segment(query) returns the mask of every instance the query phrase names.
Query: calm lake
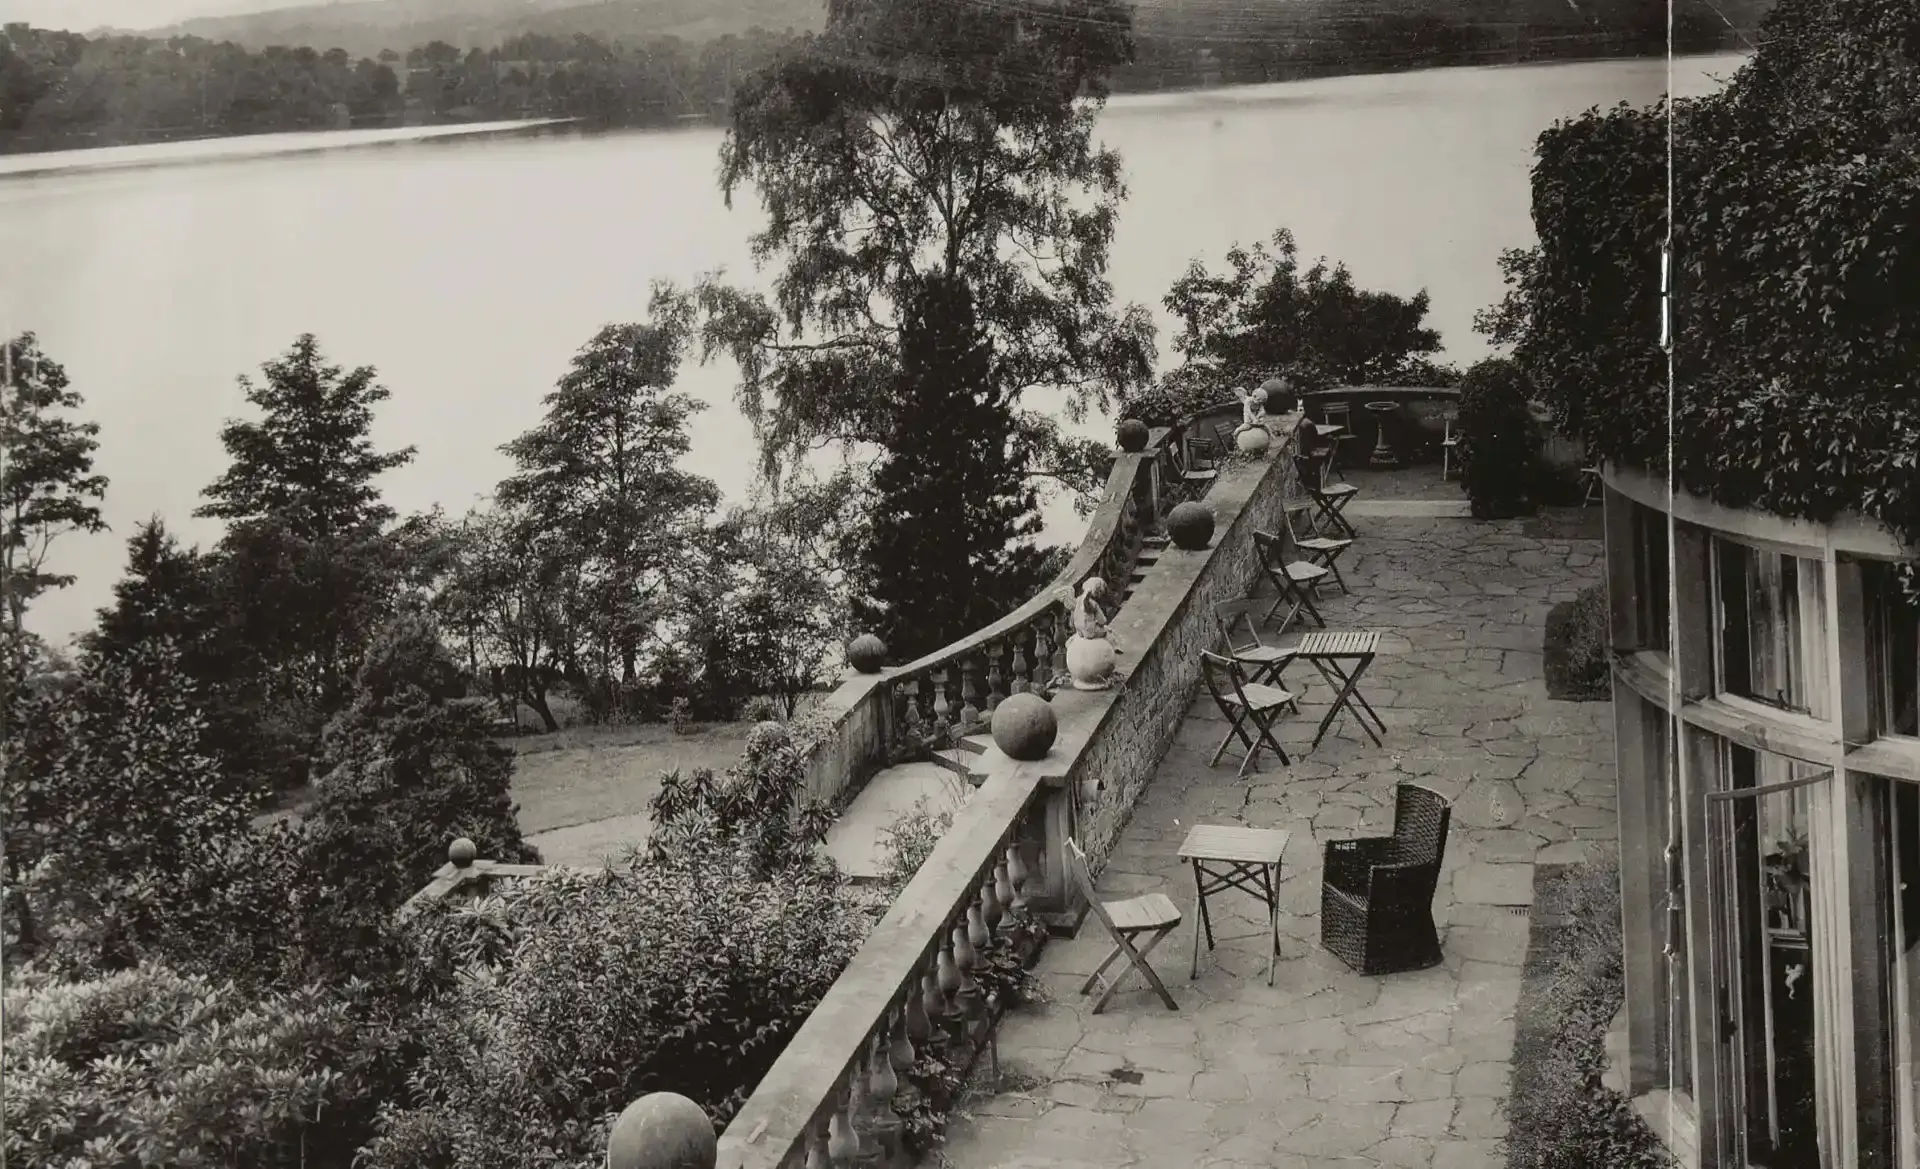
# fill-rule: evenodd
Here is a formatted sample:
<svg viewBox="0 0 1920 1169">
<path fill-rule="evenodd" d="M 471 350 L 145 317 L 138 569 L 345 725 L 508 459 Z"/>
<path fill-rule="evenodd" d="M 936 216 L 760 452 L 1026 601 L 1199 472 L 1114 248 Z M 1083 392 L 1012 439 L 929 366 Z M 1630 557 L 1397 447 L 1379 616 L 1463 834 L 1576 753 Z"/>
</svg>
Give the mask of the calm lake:
<svg viewBox="0 0 1920 1169">
<path fill-rule="evenodd" d="M 121 572 L 126 534 L 154 512 L 190 540 L 212 541 L 219 525 L 189 518 L 199 493 L 226 465 L 217 429 L 246 406 L 235 381 L 311 330 L 339 365 L 372 364 L 395 395 L 381 410 L 375 436 L 384 446 L 418 445 L 417 461 L 387 479 L 387 498 L 404 512 L 441 504 L 459 514 L 507 471 L 497 447 L 539 420 L 542 400 L 573 354 L 603 323 L 643 317 L 652 279 L 686 282 L 715 267 L 746 278 L 759 211 L 746 201 L 727 211 L 716 188 L 718 129 L 685 131 L 444 137 L 314 153 L 312 135 L 281 135 L 251 158 L 184 143 L 113 151 L 116 167 L 76 171 L 95 151 L 10 160 L 0 184 L 0 333 L 36 330 L 103 426 L 97 468 L 112 479 L 106 510 L 112 534 L 62 539 L 53 567 L 79 575 L 78 584 L 37 602 L 31 624 L 56 641 L 87 626 Z M 1361 286 L 1409 294 L 1426 287 L 1450 358 L 1470 361 L 1487 351 L 1470 320 L 1503 292 L 1495 260 L 1502 249 L 1531 243 L 1528 178 L 1534 136 L 1554 120 L 1599 104 L 1656 102 L 1667 87 L 1667 62 L 1650 60 L 1431 71 L 1115 99 L 1101 129 L 1127 162 L 1130 196 L 1123 208 L 1110 272 L 1120 299 L 1146 303 L 1162 318 L 1162 365 L 1170 361 L 1161 296 L 1195 256 L 1219 267 L 1226 248 L 1291 227 L 1304 254 L 1346 262 Z M 686 369 L 679 384 L 714 406 L 697 419 L 690 465 L 736 496 L 751 484 L 752 434 L 731 405 L 732 365 Z M 1741 64 L 1739 54 L 1677 60 L 1672 88 L 1679 97 L 1707 93 Z M 1077 536 L 1071 509 L 1053 508 L 1049 538 Z M 59 173 L 20 174 L 23 163 Z"/>
</svg>

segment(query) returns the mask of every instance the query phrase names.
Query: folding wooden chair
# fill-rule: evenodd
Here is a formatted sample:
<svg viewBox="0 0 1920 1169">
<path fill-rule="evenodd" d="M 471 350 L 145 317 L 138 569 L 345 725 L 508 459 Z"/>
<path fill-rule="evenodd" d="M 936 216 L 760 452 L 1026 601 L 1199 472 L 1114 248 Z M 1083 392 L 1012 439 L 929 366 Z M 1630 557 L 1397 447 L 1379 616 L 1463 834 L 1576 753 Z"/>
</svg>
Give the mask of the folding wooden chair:
<svg viewBox="0 0 1920 1169">
<path fill-rule="evenodd" d="M 1356 531 L 1341 513 L 1354 496 L 1358 494 L 1359 488 L 1347 483 L 1329 486 L 1324 481 L 1325 467 L 1307 456 L 1295 455 L 1296 473 L 1304 489 L 1317 505 L 1318 513 L 1313 526 L 1317 534 L 1323 521 L 1348 537 L 1356 536 Z"/>
<path fill-rule="evenodd" d="M 1325 428 L 1332 432 L 1321 436 L 1327 443 L 1322 474 L 1331 473 L 1339 476 L 1343 482 L 1347 479 L 1339 465 L 1339 453 L 1342 445 L 1352 437 L 1351 403 L 1342 401 L 1327 404 L 1322 409 L 1322 420 Z"/>
<path fill-rule="evenodd" d="M 1351 593 L 1337 565 L 1337 560 L 1355 541 L 1351 538 L 1322 536 L 1310 533 L 1306 538 L 1299 537 L 1295 521 L 1296 512 L 1302 514 L 1302 524 L 1306 524 L 1305 508 L 1291 507 L 1284 510 L 1286 533 L 1293 546 L 1306 554 L 1308 562 L 1323 567 L 1329 571 L 1344 594 Z"/>
<path fill-rule="evenodd" d="M 1255 530 L 1253 536 L 1262 571 L 1276 587 L 1277 596 L 1264 617 L 1269 623 L 1282 604 L 1292 605 L 1286 617 L 1275 629 L 1283 635 L 1303 609 L 1319 627 L 1326 628 L 1326 623 L 1314 603 L 1314 587 L 1330 574 L 1328 568 L 1304 559 L 1289 559 L 1285 545 L 1279 536 Z"/>
<path fill-rule="evenodd" d="M 1217 460 L 1211 456 L 1212 443 L 1203 436 L 1189 435 L 1178 442 L 1168 443 L 1167 451 L 1178 479 L 1181 492 L 1188 498 L 1198 498 L 1219 475 Z"/>
<path fill-rule="evenodd" d="M 1243 777 L 1263 746 L 1277 754 L 1283 765 L 1290 766 L 1290 759 L 1271 733 L 1271 727 L 1283 709 L 1296 704 L 1296 697 L 1281 687 L 1251 681 L 1238 659 L 1202 651 L 1203 676 L 1206 686 L 1229 725 L 1229 729 L 1209 763 L 1210 767 L 1217 765 L 1227 748 L 1237 739 L 1247 751 L 1236 777 Z"/>
<path fill-rule="evenodd" d="M 1582 466 L 1580 473 L 1583 483 L 1582 507 L 1589 506 L 1600 497 L 1604 486 L 1599 467 L 1596 465 Z"/>
<path fill-rule="evenodd" d="M 1264 644 L 1251 611 L 1258 605 L 1255 601 L 1217 603 L 1213 609 L 1224 633 L 1227 655 L 1253 667 L 1248 680 L 1258 683 L 1270 683 L 1284 690 L 1289 689 L 1281 671 L 1294 660 L 1295 650 Z M 1295 702 L 1289 704 L 1293 713 L 1298 714 L 1297 695 Z"/>
<path fill-rule="evenodd" d="M 1452 427 L 1457 418 L 1451 413 L 1443 417 L 1443 437 L 1441 445 L 1443 460 L 1443 481 L 1450 478 L 1460 439 L 1452 433 Z"/>
<path fill-rule="evenodd" d="M 1103 902 L 1097 894 L 1083 851 L 1071 836 L 1065 842 L 1066 865 L 1075 885 L 1090 907 L 1091 915 L 1101 923 L 1115 944 L 1113 949 L 1083 984 L 1080 994 L 1090 994 L 1109 966 L 1124 955 L 1130 965 L 1109 980 L 1090 1012 L 1096 1015 L 1103 1010 L 1130 970 L 1139 971 L 1169 1010 L 1179 1010 L 1176 1002 L 1146 959 L 1153 949 L 1180 926 L 1183 917 L 1171 898 L 1159 892 L 1117 901 Z M 1134 938 L 1150 934 L 1144 946 L 1135 949 Z"/>
</svg>

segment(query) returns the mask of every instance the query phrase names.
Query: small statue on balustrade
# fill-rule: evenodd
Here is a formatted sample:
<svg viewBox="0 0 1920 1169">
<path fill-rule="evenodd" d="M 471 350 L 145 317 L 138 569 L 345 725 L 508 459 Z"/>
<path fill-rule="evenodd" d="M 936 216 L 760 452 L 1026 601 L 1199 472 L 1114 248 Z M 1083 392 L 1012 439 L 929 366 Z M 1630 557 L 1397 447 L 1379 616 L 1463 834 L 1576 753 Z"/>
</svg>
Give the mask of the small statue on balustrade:
<svg viewBox="0 0 1920 1169">
<path fill-rule="evenodd" d="M 1115 679 L 1116 656 L 1120 651 L 1111 636 L 1108 615 L 1100 600 L 1107 590 L 1106 582 L 1098 577 L 1091 577 L 1081 585 L 1077 599 L 1070 606 L 1073 634 L 1066 643 L 1067 664 L 1075 689 L 1098 690 L 1110 687 Z"/>
</svg>

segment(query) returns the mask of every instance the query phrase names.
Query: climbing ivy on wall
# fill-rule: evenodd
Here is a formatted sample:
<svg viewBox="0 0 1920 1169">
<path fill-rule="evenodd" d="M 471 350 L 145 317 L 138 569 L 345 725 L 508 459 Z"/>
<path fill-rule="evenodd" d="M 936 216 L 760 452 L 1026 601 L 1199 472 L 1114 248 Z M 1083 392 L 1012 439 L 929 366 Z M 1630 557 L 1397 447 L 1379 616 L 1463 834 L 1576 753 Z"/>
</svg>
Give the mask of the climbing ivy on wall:
<svg viewBox="0 0 1920 1169">
<path fill-rule="evenodd" d="M 1920 7 L 1907 0 L 1779 0 L 1764 26 L 1758 52 L 1712 97 L 1673 103 L 1673 473 L 1684 488 L 1731 506 L 1824 522 L 1849 509 L 1877 518 L 1907 543 L 1920 549 L 1920 296 L 1920 51 Z M 1502 257 L 1509 293 L 1477 323 L 1535 378 L 1562 431 L 1587 442 L 1594 455 L 1663 472 L 1668 469 L 1667 356 L 1660 347 L 1660 253 L 1668 218 L 1668 106 L 1595 110 L 1550 127 L 1538 140 L 1531 190 L 1539 246 Z"/>
</svg>

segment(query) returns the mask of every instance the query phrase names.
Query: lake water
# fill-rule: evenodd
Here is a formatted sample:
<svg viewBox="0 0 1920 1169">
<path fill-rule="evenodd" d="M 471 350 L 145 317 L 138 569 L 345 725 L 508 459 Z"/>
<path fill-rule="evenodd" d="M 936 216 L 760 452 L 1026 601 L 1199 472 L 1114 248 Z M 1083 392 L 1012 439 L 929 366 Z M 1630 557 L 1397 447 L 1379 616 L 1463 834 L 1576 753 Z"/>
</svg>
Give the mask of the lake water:
<svg viewBox="0 0 1920 1169">
<path fill-rule="evenodd" d="M 71 169 L 103 151 L 37 157 L 58 172 L 0 180 L 0 333 L 36 330 L 103 426 L 97 467 L 112 479 L 105 510 L 113 533 L 61 540 L 53 567 L 79 575 L 78 584 L 37 602 L 31 624 L 56 640 L 87 626 L 118 578 L 133 525 L 156 512 L 188 539 L 211 542 L 219 526 L 190 518 L 200 490 L 225 468 L 219 424 L 247 409 L 236 382 L 310 330 L 339 365 L 372 364 L 395 395 L 380 410 L 375 438 L 384 446 L 418 445 L 417 461 L 387 478 L 387 498 L 404 512 L 439 503 L 459 514 L 508 470 L 496 448 L 540 419 L 542 399 L 578 348 L 604 323 L 643 317 L 652 279 L 686 282 L 715 267 L 751 279 L 748 239 L 760 216 L 749 199 L 728 212 L 716 188 L 718 130 L 438 138 L 315 154 L 312 136 L 279 136 L 250 158 L 208 153 L 206 144 L 142 147 L 101 170 Z M 1218 268 L 1227 247 L 1291 227 L 1304 254 L 1346 262 L 1361 286 L 1409 294 L 1426 287 L 1449 357 L 1467 362 L 1487 352 L 1470 320 L 1503 292 L 1495 260 L 1502 249 L 1532 243 L 1528 179 L 1534 136 L 1554 120 L 1599 104 L 1655 102 L 1667 88 L 1667 62 L 1652 60 L 1444 70 L 1115 99 L 1105 114 L 1101 136 L 1124 155 L 1129 185 L 1110 268 L 1119 298 L 1147 303 L 1162 318 L 1162 366 L 1170 361 L 1161 296 L 1195 256 Z M 697 419 L 690 465 L 736 496 L 752 483 L 752 434 L 731 405 L 731 365 L 686 369 L 680 384 L 714 406 Z M 1707 93 L 1742 61 L 1722 54 L 1674 63 L 1675 94 Z M 1079 521 L 1058 505 L 1049 512 L 1051 537 L 1073 538 Z"/>
</svg>

